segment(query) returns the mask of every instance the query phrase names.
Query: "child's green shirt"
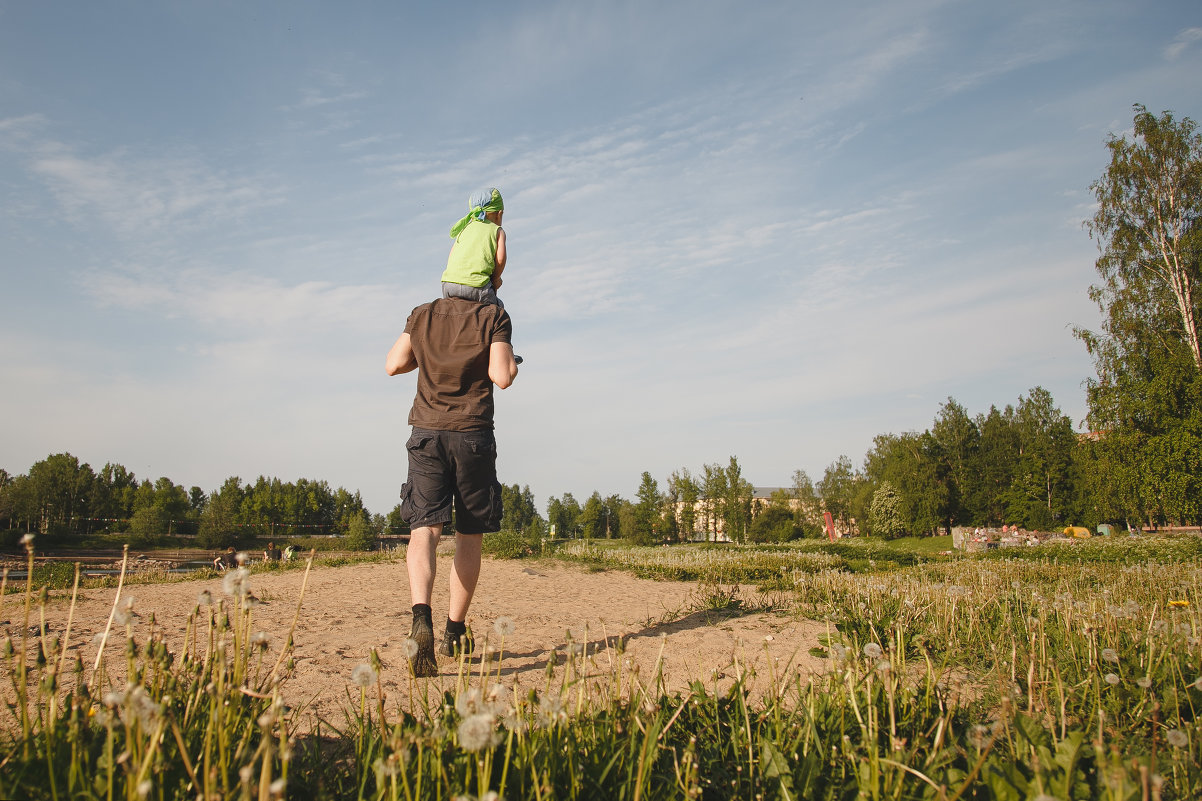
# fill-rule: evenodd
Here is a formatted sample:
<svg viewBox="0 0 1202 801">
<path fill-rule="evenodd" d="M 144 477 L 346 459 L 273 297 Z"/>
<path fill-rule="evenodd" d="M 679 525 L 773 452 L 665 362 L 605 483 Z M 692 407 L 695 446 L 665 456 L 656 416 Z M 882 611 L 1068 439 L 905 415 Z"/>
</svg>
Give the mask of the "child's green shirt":
<svg viewBox="0 0 1202 801">
<path fill-rule="evenodd" d="M 472 220 L 459 235 L 448 259 L 447 266 L 441 278 L 443 282 L 460 284 L 480 288 L 490 285 L 495 268 L 499 226 L 488 220 Z"/>
</svg>

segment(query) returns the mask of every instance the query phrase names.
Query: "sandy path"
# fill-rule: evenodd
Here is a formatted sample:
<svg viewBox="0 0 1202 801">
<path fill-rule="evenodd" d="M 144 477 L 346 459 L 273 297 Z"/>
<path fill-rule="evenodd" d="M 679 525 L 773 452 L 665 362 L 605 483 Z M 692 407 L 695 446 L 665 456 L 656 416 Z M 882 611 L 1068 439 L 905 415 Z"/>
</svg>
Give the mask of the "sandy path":
<svg viewBox="0 0 1202 801">
<path fill-rule="evenodd" d="M 513 620 L 515 632 L 505 640 L 500 680 L 514 689 L 542 687 L 549 661 L 564 662 L 569 634 L 574 643 L 587 643 L 594 674 L 608 675 L 616 666 L 628 671 L 637 665 L 641 678 L 651 676 L 660 653 L 669 689 L 683 688 L 690 680 L 701 679 L 711 686 L 714 674 L 731 676 L 733 662 L 753 667 L 764 682 L 771 671 L 821 671 L 824 662 L 807 654 L 826 626 L 777 613 L 758 613 L 731 618 L 698 611 L 694 583 L 645 580 L 614 571 L 594 572 L 564 563 L 485 560 L 469 620 L 477 637 L 477 655 L 499 640 L 492 627 L 499 616 Z M 412 686 L 403 651 L 409 628 L 408 585 L 403 559 L 388 563 L 314 568 L 310 575 L 295 639 L 295 670 L 285 685 L 285 699 L 335 723 L 343 723 L 351 671 L 376 648 L 384 665 L 381 677 L 391 706 L 403 703 Z M 222 598 L 221 579 L 128 587 L 123 594 L 135 596 L 135 637 L 144 643 L 152 612 L 172 651 L 181 652 L 187 617 L 204 589 Z M 272 636 L 268 659 L 273 662 L 293 620 L 304 570 L 252 575 L 252 591 L 263 602 L 254 609 L 254 628 Z M 102 631 L 113 601 L 113 590 L 81 591 L 70 638 L 89 666 L 96 655 L 93 634 Z M 433 605 L 437 635 L 446 615 L 450 551 L 441 551 Z M 52 599 L 46 610 L 50 630 L 61 634 L 67 618 L 68 599 Z M 8 596 L 0 616 L 5 628 L 17 635 L 21 613 L 17 596 Z M 432 680 L 444 688 L 453 688 L 457 666 L 453 660 L 440 658 L 441 676 Z"/>
</svg>

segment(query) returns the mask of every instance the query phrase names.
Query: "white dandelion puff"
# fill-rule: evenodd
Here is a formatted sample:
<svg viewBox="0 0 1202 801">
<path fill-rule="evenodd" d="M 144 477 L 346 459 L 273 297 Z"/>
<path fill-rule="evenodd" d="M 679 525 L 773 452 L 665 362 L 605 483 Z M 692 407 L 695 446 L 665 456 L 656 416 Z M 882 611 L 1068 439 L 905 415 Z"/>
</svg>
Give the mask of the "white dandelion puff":
<svg viewBox="0 0 1202 801">
<path fill-rule="evenodd" d="M 1137 679 L 1136 684 L 1142 689 L 1149 689 L 1152 683 L 1150 678 L 1146 676 Z"/>
<path fill-rule="evenodd" d="M 351 676 L 351 682 L 360 687 L 365 689 L 369 687 L 377 681 L 377 673 L 368 663 L 359 663 L 353 670 Z"/>
<path fill-rule="evenodd" d="M 415 640 L 411 638 L 407 638 L 404 642 L 403 647 L 407 659 L 412 660 L 416 657 L 419 651 L 419 647 Z"/>
<path fill-rule="evenodd" d="M 235 557 L 236 563 L 240 566 L 245 565 L 249 560 L 249 554 L 246 552 L 238 552 Z"/>
<path fill-rule="evenodd" d="M 1119 657 L 1116 651 L 1111 648 L 1106 648 L 1102 650 L 1101 655 L 1102 659 L 1108 662 L 1115 663 L 1119 662 Z"/>
<path fill-rule="evenodd" d="M 881 646 L 874 642 L 870 642 L 863 646 L 862 653 L 863 651 L 864 656 L 870 659 L 879 659 L 883 656 L 883 652 Z"/>
<path fill-rule="evenodd" d="M 483 699 L 483 694 L 479 688 L 475 687 L 471 687 L 458 695 L 456 699 L 456 711 L 459 713 L 460 717 L 465 719 L 474 715 L 480 714 L 485 711 Z"/>
<path fill-rule="evenodd" d="M 207 589 L 202 591 L 198 594 L 197 603 L 201 606 L 211 606 L 213 602 L 212 593 Z"/>
<path fill-rule="evenodd" d="M 508 617 L 503 616 L 497 618 L 494 624 L 494 630 L 500 637 L 505 638 L 513 635 L 516 629 L 516 625 L 512 619 Z"/>
<path fill-rule="evenodd" d="M 479 751 L 493 747 L 500 742 L 500 736 L 495 730 L 495 722 L 492 715 L 485 713 L 479 713 L 465 718 L 460 724 L 457 731 L 460 747 L 466 751 Z"/>
<path fill-rule="evenodd" d="M 1104 677 L 1104 681 L 1111 686 L 1115 686 L 1119 684 L 1121 680 L 1119 676 L 1113 673 L 1107 673 Z"/>
<path fill-rule="evenodd" d="M 1189 739 L 1187 734 L 1183 731 L 1179 729 L 1173 729 L 1166 732 L 1166 739 L 1169 744 L 1176 748 L 1184 748 L 1188 745 Z"/>
</svg>

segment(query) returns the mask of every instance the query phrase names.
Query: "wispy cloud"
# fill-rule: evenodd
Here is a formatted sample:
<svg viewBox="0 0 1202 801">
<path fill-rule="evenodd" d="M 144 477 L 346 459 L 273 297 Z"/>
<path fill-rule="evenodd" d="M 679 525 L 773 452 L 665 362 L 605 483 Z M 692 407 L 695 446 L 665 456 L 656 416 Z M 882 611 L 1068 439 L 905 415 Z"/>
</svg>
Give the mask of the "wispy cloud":
<svg viewBox="0 0 1202 801">
<path fill-rule="evenodd" d="M 162 232 L 167 228 L 205 226 L 237 219 L 249 211 L 279 202 L 278 192 L 264 185 L 262 180 L 213 170 L 197 159 L 173 157 L 136 158 L 125 150 L 94 157 L 81 156 L 62 144 L 45 144 L 31 155 L 30 171 L 42 180 L 71 220 L 84 224 L 92 220 L 103 220 L 112 231 L 127 237 L 144 237 Z"/>
<path fill-rule="evenodd" d="M 1202 27 L 1191 27 L 1181 31 L 1165 49 L 1164 53 L 1167 60 L 1177 60 L 1185 51 L 1196 43 L 1202 40 Z"/>
</svg>

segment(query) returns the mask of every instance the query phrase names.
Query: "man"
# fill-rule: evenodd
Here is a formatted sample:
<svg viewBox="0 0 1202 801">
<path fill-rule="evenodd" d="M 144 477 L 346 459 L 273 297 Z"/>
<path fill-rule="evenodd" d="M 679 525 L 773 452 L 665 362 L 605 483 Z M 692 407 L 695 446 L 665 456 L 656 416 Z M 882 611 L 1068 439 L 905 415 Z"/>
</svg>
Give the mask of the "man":
<svg viewBox="0 0 1202 801">
<path fill-rule="evenodd" d="M 482 534 L 499 530 L 502 515 L 501 488 L 496 476 L 496 447 L 493 431 L 493 385 L 506 390 L 519 373 L 511 345 L 511 320 L 500 306 L 458 298 L 443 298 L 417 307 L 411 312 L 404 331 L 385 357 L 388 376 L 418 370 L 417 391 L 408 421 L 413 431 L 406 445 L 408 456 L 408 477 L 401 489 L 401 514 L 411 529 L 407 558 L 413 618 L 410 636 L 418 647 L 409 664 L 415 677 L 437 675 L 430 601 L 436 572 L 436 550 L 444 525 L 451 522 L 454 507 L 456 546 L 451 572 L 448 617 L 440 651 L 448 656 L 471 652 L 473 644 L 466 630 L 466 618 L 480 572 Z"/>
</svg>

